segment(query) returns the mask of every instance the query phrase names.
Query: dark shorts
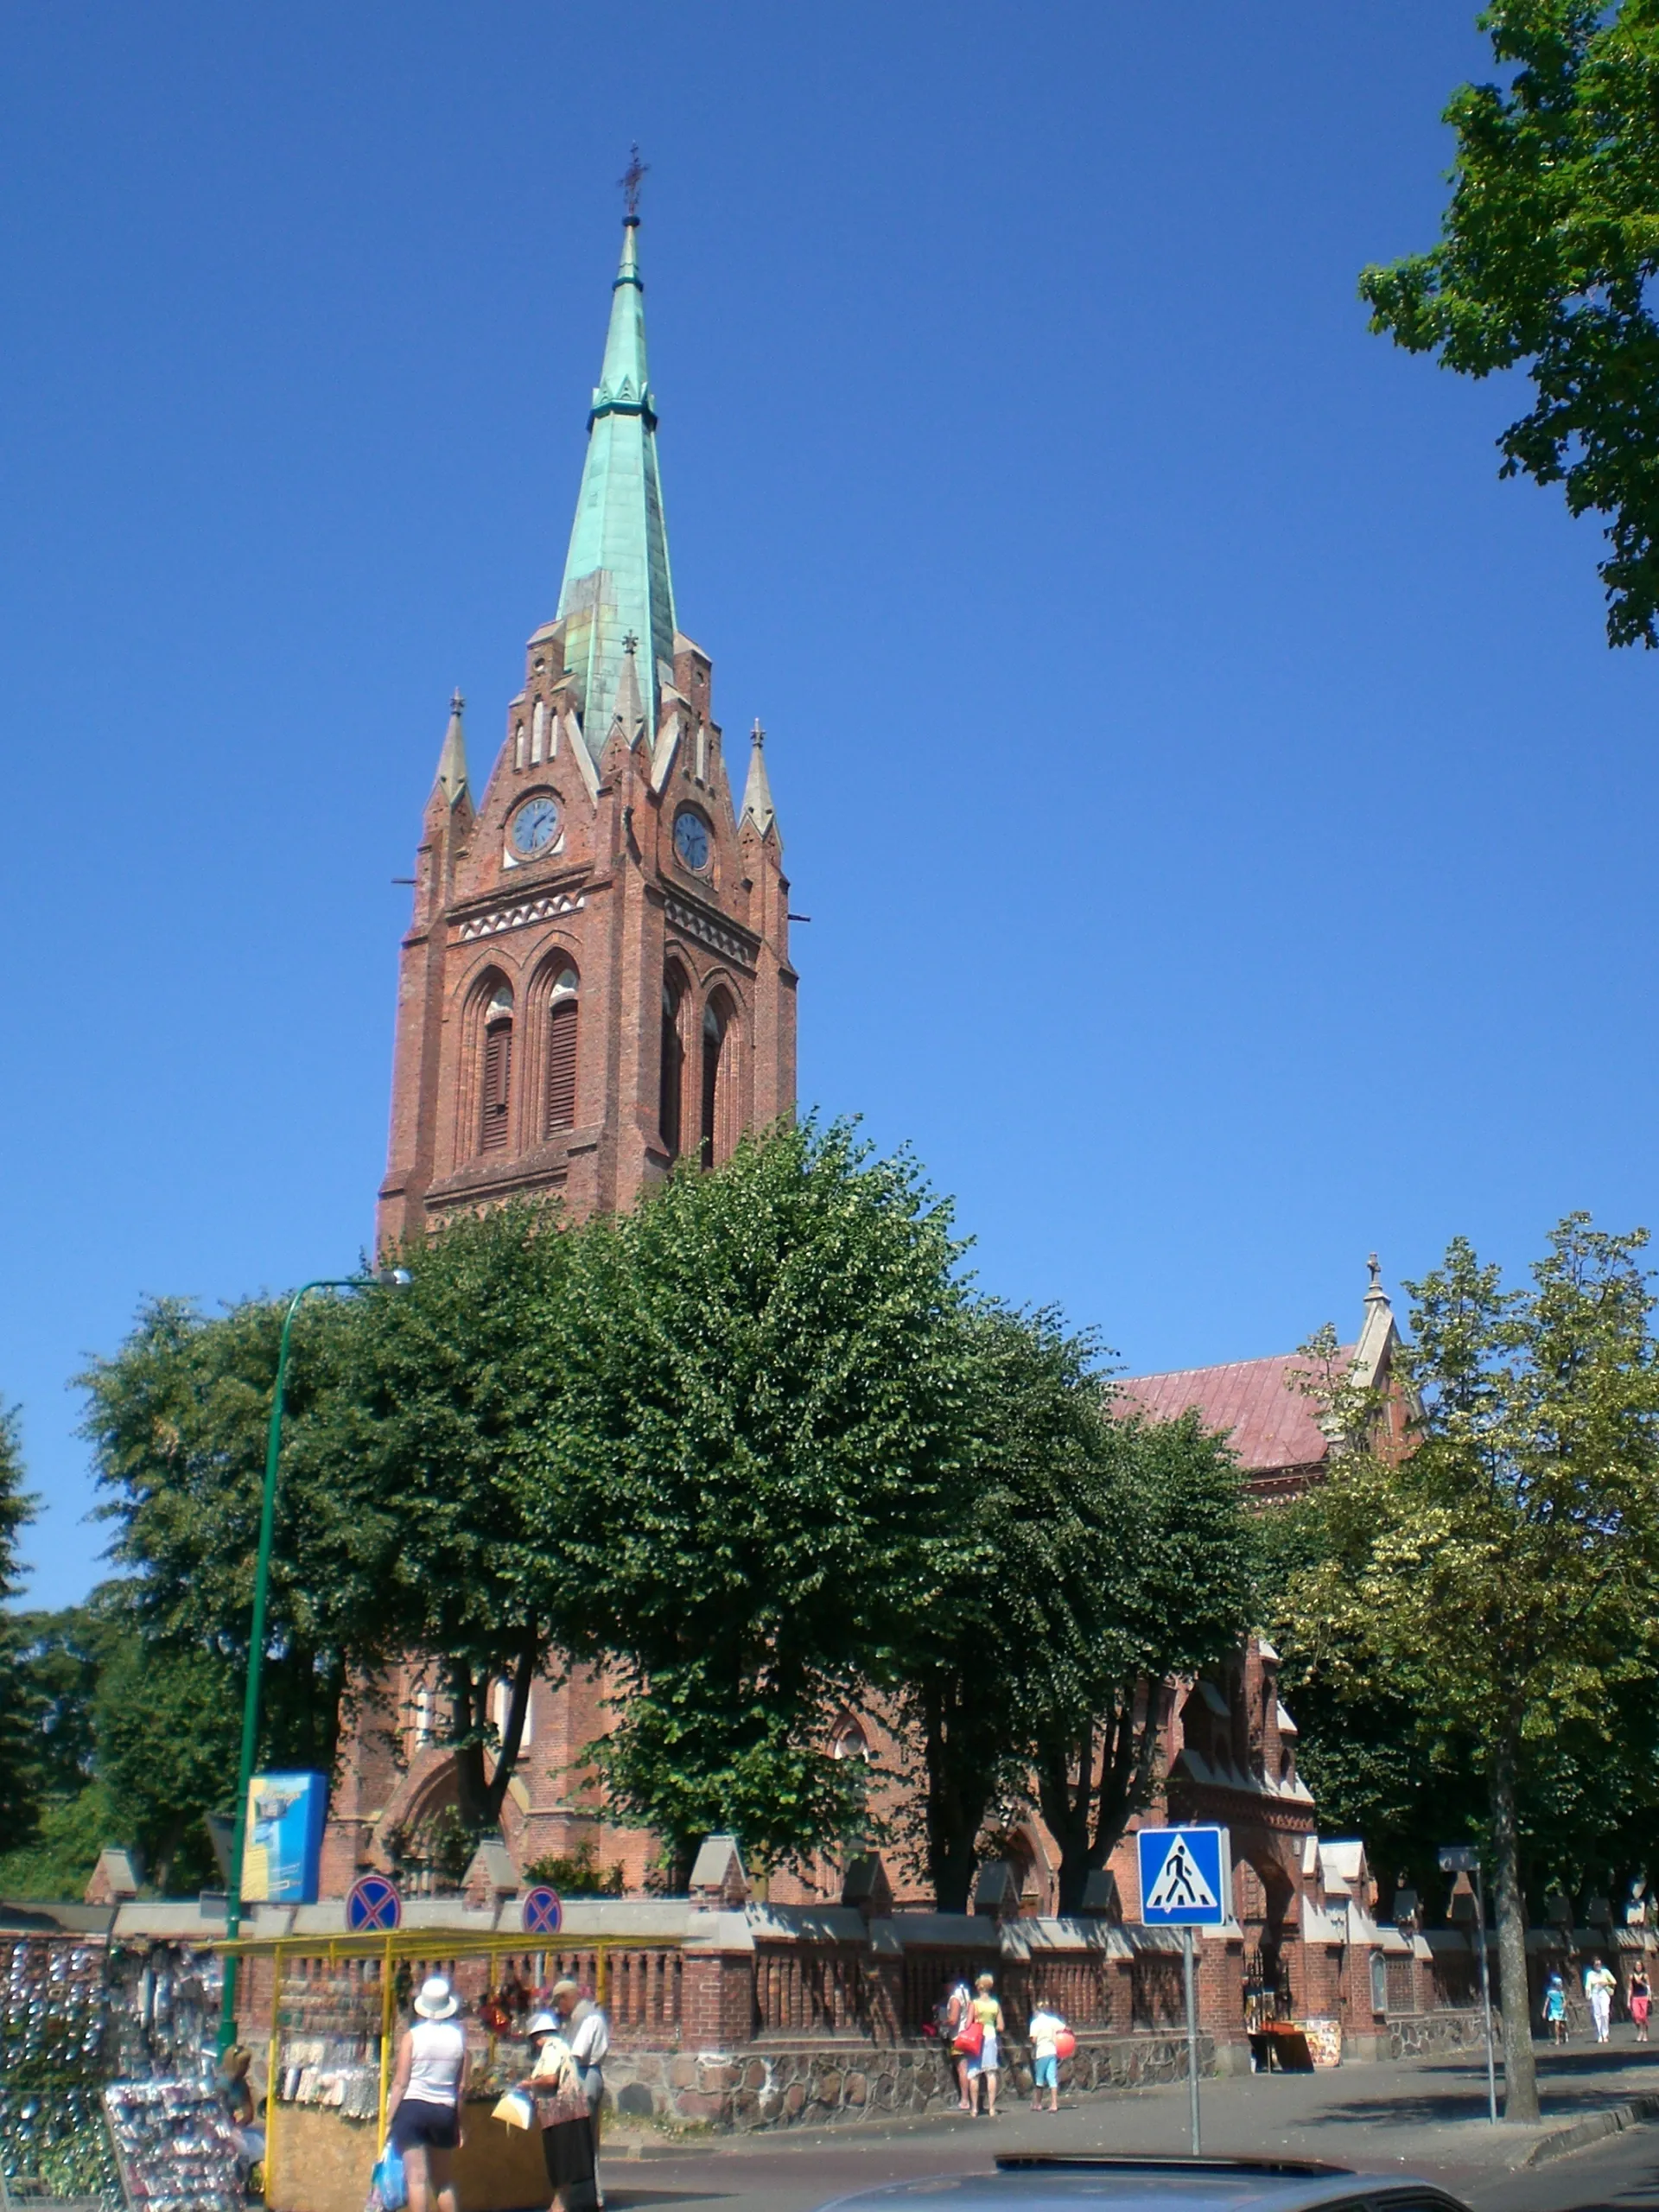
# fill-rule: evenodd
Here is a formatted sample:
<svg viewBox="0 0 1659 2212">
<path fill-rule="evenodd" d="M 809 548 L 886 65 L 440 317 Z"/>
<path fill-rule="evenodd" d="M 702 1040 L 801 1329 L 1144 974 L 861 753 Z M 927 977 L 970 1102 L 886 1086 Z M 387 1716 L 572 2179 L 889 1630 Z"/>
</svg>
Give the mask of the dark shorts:
<svg viewBox="0 0 1659 2212">
<path fill-rule="evenodd" d="M 405 2098 L 398 2106 L 391 2124 L 391 2142 L 403 2153 L 414 2147 L 441 2150 L 455 2150 L 458 2138 L 458 2115 L 456 2107 Z"/>
</svg>

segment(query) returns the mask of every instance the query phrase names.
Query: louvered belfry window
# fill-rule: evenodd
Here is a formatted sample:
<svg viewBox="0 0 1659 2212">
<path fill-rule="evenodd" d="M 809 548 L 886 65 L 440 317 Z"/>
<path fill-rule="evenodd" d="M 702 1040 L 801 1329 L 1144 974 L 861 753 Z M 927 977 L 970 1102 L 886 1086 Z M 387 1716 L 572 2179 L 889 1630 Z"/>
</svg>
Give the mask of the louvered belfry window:
<svg viewBox="0 0 1659 2212">
<path fill-rule="evenodd" d="M 497 994 L 487 1012 L 483 1058 L 482 1093 L 480 1143 L 481 1151 L 493 1152 L 505 1148 L 508 1141 L 512 1045 L 512 995 L 505 985 Z"/>
<path fill-rule="evenodd" d="M 574 1128 L 575 1116 L 578 1005 L 572 976 L 568 982 L 562 976 L 550 1011 L 547 1034 L 547 1076 L 545 1133 L 549 1136 Z"/>
<path fill-rule="evenodd" d="M 709 1169 L 715 1161 L 716 1108 L 720 1094 L 720 1076 L 725 1026 L 714 1004 L 706 1007 L 703 1019 L 699 1160 L 702 1169 Z"/>
<path fill-rule="evenodd" d="M 682 1135 L 682 1097 L 684 1054 L 679 1033 L 679 1012 L 681 990 L 677 979 L 670 976 L 664 985 L 661 1039 L 659 1125 L 662 1140 L 671 1160 L 679 1157 Z"/>
</svg>

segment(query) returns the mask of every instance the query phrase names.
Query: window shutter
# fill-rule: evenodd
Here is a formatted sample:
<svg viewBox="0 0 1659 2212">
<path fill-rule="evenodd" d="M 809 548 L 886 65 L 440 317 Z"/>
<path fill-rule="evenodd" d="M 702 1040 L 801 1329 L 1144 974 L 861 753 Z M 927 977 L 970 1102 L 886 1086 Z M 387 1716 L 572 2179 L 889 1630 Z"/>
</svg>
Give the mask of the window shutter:
<svg viewBox="0 0 1659 2212">
<path fill-rule="evenodd" d="M 505 1148 L 507 1141 L 512 1045 L 512 1024 L 506 1020 L 492 1024 L 486 1031 L 484 1061 L 481 1149 L 487 1152 Z"/>
<path fill-rule="evenodd" d="M 706 1021 L 702 1042 L 700 1164 L 705 1171 L 714 1166 L 715 1159 L 716 1104 L 720 1086 L 720 1073 L 723 1039 L 717 1017 Z"/>
<path fill-rule="evenodd" d="M 552 1008 L 548 1025 L 548 1074 L 545 1133 L 550 1135 L 575 1127 L 578 1001 L 566 999 Z"/>
<path fill-rule="evenodd" d="M 678 1031 L 678 993 L 671 986 L 665 986 L 661 1037 L 659 1122 L 661 1139 L 671 1160 L 678 1159 L 682 1135 L 682 1096 L 684 1054 Z"/>
</svg>

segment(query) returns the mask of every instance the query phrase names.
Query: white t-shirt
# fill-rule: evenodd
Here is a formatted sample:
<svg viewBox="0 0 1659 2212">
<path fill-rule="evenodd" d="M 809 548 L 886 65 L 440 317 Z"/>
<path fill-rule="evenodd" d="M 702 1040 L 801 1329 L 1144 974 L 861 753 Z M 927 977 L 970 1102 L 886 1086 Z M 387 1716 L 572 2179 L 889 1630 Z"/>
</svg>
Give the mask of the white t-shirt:
<svg viewBox="0 0 1659 2212">
<path fill-rule="evenodd" d="M 572 2055 L 577 2064 L 584 2069 L 595 2068 L 601 2064 L 610 2048 L 608 2028 L 604 2012 L 594 2003 L 588 2010 L 569 2038 Z"/>
<path fill-rule="evenodd" d="M 466 2051 L 465 2031 L 457 2022 L 419 2020 L 410 2031 L 412 2058 L 406 2096 L 409 2100 L 432 2105 L 454 2107 Z"/>
<path fill-rule="evenodd" d="M 1044 2008 L 1040 2008 L 1030 2017 L 1028 2032 L 1033 2043 L 1034 2057 L 1039 2060 L 1057 2056 L 1056 2038 L 1065 2024 L 1060 2017 Z"/>
</svg>

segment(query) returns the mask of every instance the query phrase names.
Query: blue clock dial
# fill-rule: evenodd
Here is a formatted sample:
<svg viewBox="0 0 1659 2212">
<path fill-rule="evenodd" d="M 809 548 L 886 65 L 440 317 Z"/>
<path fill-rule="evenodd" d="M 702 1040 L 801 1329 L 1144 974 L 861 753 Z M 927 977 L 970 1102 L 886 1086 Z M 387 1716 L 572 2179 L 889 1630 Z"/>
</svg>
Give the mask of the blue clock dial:
<svg viewBox="0 0 1659 2212">
<path fill-rule="evenodd" d="M 516 854 L 529 858 L 542 852 L 553 843 L 559 832 L 560 817 L 557 803 L 550 798 L 541 797 L 531 799 L 514 816 L 511 829 L 511 842 Z"/>
<path fill-rule="evenodd" d="M 677 852 L 683 863 L 690 868 L 700 872 L 706 868 L 709 858 L 710 839 L 708 825 L 701 816 L 690 809 L 684 809 L 677 815 L 674 825 L 674 841 Z"/>
</svg>

